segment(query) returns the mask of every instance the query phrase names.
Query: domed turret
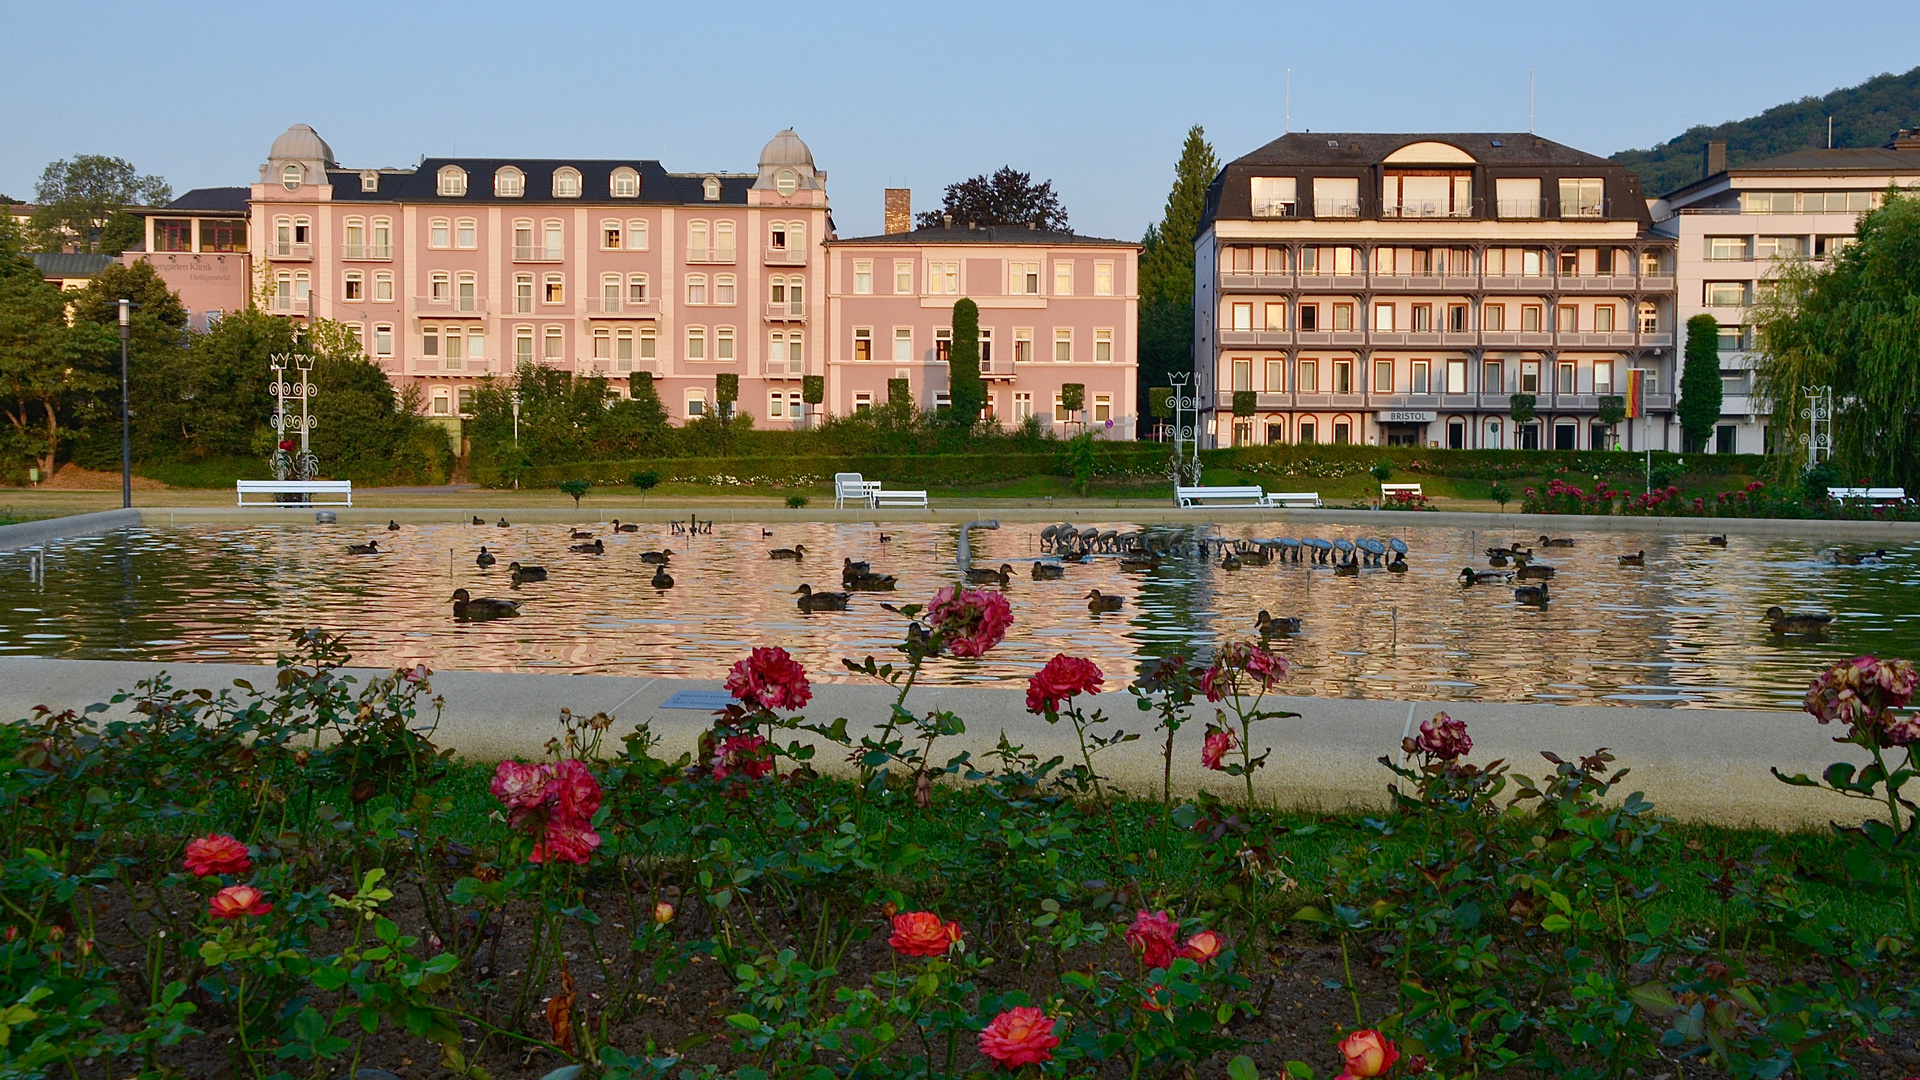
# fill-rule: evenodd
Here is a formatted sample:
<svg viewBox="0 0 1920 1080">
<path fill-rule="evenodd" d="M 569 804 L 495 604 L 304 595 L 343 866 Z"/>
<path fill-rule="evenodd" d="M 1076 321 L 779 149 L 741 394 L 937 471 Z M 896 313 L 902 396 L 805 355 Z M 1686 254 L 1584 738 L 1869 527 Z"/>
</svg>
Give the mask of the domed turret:
<svg viewBox="0 0 1920 1080">
<path fill-rule="evenodd" d="M 765 205 L 796 205 L 809 205 L 824 197 L 825 172 L 815 169 L 812 152 L 791 128 L 780 132 L 763 147 L 760 157 L 753 199 L 766 200 Z"/>
<path fill-rule="evenodd" d="M 269 155 L 269 160 L 318 161 L 327 166 L 337 166 L 337 162 L 329 145 L 308 124 L 295 124 L 273 142 Z"/>
<path fill-rule="evenodd" d="M 759 166 L 804 166 L 810 169 L 814 166 L 814 160 L 808 145 L 791 129 L 784 129 L 766 144 L 761 153 Z"/>
</svg>

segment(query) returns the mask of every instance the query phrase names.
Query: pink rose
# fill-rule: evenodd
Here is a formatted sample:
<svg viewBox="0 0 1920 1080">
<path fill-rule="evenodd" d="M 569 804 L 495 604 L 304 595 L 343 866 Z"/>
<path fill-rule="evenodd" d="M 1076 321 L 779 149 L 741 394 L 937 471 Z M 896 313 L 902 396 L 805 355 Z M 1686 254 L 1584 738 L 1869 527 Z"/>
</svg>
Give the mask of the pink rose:
<svg viewBox="0 0 1920 1080">
<path fill-rule="evenodd" d="M 1453 720 L 1443 711 L 1431 719 L 1421 723 L 1419 736 L 1414 740 L 1417 748 L 1436 758 L 1450 761 L 1464 756 L 1471 751 L 1473 745 L 1463 721 Z"/>
<path fill-rule="evenodd" d="M 186 848 L 183 861 L 186 868 L 197 877 L 244 874 L 251 869 L 248 846 L 231 836 L 220 833 L 190 840 Z"/>
<path fill-rule="evenodd" d="M 1012 1070 L 1052 1060 L 1051 1050 L 1060 1044 L 1060 1039 L 1052 1033 L 1056 1021 L 1038 1007 L 1016 1007 L 998 1014 L 980 1034 L 978 1042 L 981 1053 L 992 1060 L 1000 1067 Z"/>
<path fill-rule="evenodd" d="M 1351 1078 L 1368 1078 L 1381 1076 L 1387 1072 L 1400 1056 L 1393 1043 L 1378 1031 L 1369 1029 L 1354 1032 L 1339 1043 L 1339 1049 L 1345 1061 L 1345 1069 L 1341 1076 Z"/>
<path fill-rule="evenodd" d="M 958 658 L 977 658 L 1003 640 L 1012 623 L 1011 607 L 1003 595 L 985 590 L 966 589 L 951 586 L 938 591 L 926 612 L 933 631 L 942 638 L 949 653 Z"/>
<path fill-rule="evenodd" d="M 249 885 L 232 885 L 222 889 L 209 899 L 209 912 L 214 918 L 231 919 L 268 914 L 274 905 L 266 902 L 264 893 Z"/>
<path fill-rule="evenodd" d="M 1032 713 L 1055 712 L 1069 699 L 1084 693 L 1098 693 L 1102 686 L 1102 672 L 1091 660 L 1057 654 L 1037 673 L 1030 678 L 1027 693 L 1027 710 Z"/>
<path fill-rule="evenodd" d="M 546 802 L 548 786 L 555 774 L 553 766 L 545 763 L 533 764 L 504 759 L 497 765 L 495 775 L 489 787 L 492 793 L 508 810 L 532 810 L 541 806 Z"/>
<path fill-rule="evenodd" d="M 601 837 L 582 822 L 570 821 L 557 815 L 549 820 L 541 843 L 535 845 L 528 858 L 534 863 L 565 862 L 584 865 L 589 861 L 592 851 L 601 844 Z"/>
<path fill-rule="evenodd" d="M 1204 767 L 1218 772 L 1224 769 L 1223 761 L 1226 755 L 1236 747 L 1237 739 L 1230 729 L 1215 727 L 1209 724 L 1202 752 L 1202 760 Z"/>
<path fill-rule="evenodd" d="M 750 708 L 795 710 L 805 706 L 811 697 L 810 686 L 803 668 L 782 647 L 754 648 L 748 657 L 734 664 L 724 685 L 727 691 Z"/>
<path fill-rule="evenodd" d="M 1147 969 L 1165 969 L 1178 955 L 1178 926 L 1166 911 L 1150 912 L 1141 909 L 1124 936 L 1129 946 Z"/>
<path fill-rule="evenodd" d="M 549 786 L 554 795 L 555 819 L 583 826 L 588 823 L 601 804 L 602 792 L 600 785 L 587 765 L 575 759 L 562 759 L 555 765 L 554 777 Z"/>
<path fill-rule="evenodd" d="M 724 779 L 735 772 L 744 773 L 748 778 L 758 780 L 770 774 L 775 766 L 772 757 L 766 750 L 767 741 L 764 736 L 756 735 L 728 736 L 719 742 L 712 763 L 712 773 L 715 779 Z"/>
</svg>

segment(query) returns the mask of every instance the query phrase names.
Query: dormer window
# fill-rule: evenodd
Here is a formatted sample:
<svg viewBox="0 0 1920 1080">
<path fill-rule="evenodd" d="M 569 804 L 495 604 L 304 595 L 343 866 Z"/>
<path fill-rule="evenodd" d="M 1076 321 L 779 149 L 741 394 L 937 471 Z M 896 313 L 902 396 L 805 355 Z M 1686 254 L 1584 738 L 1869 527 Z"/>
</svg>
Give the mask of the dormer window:
<svg viewBox="0 0 1920 1080">
<path fill-rule="evenodd" d="M 361 192 L 377 192 L 379 185 L 379 174 L 372 170 L 367 170 L 360 173 Z"/>
<path fill-rule="evenodd" d="M 302 166 L 296 163 L 290 163 L 283 167 L 282 181 L 285 188 L 290 191 L 295 191 L 301 186 L 304 180 L 304 170 Z"/>
<path fill-rule="evenodd" d="M 564 167 L 553 172 L 552 195 L 556 198 L 579 198 L 581 193 L 581 177 L 578 171 L 570 167 Z"/>
<path fill-rule="evenodd" d="M 705 178 L 703 187 L 705 201 L 719 201 L 721 192 L 721 184 L 717 177 L 709 177 Z"/>
<path fill-rule="evenodd" d="M 467 173 L 457 166 L 448 165 L 441 168 L 437 175 L 437 195 L 444 197 L 463 197 L 467 191 Z"/>
<path fill-rule="evenodd" d="M 797 187 L 797 174 L 791 169 L 781 169 L 776 176 L 776 189 L 779 194 L 784 197 L 793 195 Z"/>
<path fill-rule="evenodd" d="M 518 198 L 523 196 L 525 180 L 523 172 L 514 167 L 508 166 L 497 170 L 494 181 L 495 196 L 503 198 Z"/>
<path fill-rule="evenodd" d="M 639 195 L 640 181 L 639 175 L 632 168 L 620 167 L 613 172 L 610 182 L 610 194 L 616 198 L 635 198 Z"/>
</svg>

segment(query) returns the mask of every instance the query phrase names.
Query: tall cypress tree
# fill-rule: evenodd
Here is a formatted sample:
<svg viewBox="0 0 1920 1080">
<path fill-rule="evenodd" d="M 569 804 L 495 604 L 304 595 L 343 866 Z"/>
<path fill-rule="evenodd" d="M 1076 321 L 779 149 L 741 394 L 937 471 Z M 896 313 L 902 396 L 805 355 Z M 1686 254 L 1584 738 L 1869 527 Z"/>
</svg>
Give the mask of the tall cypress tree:
<svg viewBox="0 0 1920 1080">
<path fill-rule="evenodd" d="M 964 297 L 955 303 L 952 316 L 952 341 L 949 357 L 950 408 L 949 419 L 954 427 L 965 430 L 977 423 L 985 400 L 985 389 L 980 366 L 979 337 L 979 312 L 976 302 Z"/>
<path fill-rule="evenodd" d="M 1193 353 L 1194 242 L 1204 209 L 1207 189 L 1222 167 L 1201 126 L 1195 125 L 1187 133 L 1161 223 L 1150 227 L 1144 239 L 1140 266 L 1139 385 L 1143 403 L 1149 387 L 1165 385 L 1169 374 L 1191 370 Z"/>
<path fill-rule="evenodd" d="M 1723 389 L 1719 372 L 1718 343 L 1718 323 L 1714 316 L 1703 313 L 1688 319 L 1680 388 L 1681 398 L 1676 408 L 1688 450 L 1696 452 L 1702 450 L 1721 414 Z"/>
</svg>

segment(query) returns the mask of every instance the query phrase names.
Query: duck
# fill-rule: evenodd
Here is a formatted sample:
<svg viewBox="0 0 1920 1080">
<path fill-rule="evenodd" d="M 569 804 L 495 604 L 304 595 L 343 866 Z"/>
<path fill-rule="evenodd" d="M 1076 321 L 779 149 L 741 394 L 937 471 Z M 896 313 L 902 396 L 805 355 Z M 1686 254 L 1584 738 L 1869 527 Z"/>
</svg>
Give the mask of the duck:
<svg viewBox="0 0 1920 1080">
<path fill-rule="evenodd" d="M 855 591 L 893 591 L 897 584 L 897 579 L 894 575 L 870 573 L 850 576 L 843 575 L 843 587 Z"/>
<path fill-rule="evenodd" d="M 634 533 L 638 531 L 639 525 L 632 523 L 623 523 L 618 519 L 612 519 L 611 524 L 612 531 L 619 533 L 623 532 L 628 533 Z"/>
<path fill-rule="evenodd" d="M 942 650 L 939 640 L 916 620 L 910 622 L 906 632 L 907 644 L 909 648 L 917 651 L 926 656 L 939 655 Z"/>
<path fill-rule="evenodd" d="M 884 544 L 890 542 L 892 538 L 890 534 L 882 532 L 877 536 L 878 542 Z"/>
<path fill-rule="evenodd" d="M 472 598 L 466 588 L 459 588 L 452 593 L 453 617 L 460 621 L 474 621 L 516 615 L 521 602 L 494 598 Z"/>
<path fill-rule="evenodd" d="M 1626 567 L 1643 567 L 1645 553 L 1643 549 L 1633 554 L 1622 554 L 1617 556 L 1619 566 Z"/>
<path fill-rule="evenodd" d="M 1506 567 L 1510 561 L 1508 554 L 1504 549 L 1489 549 L 1489 565 L 1496 568 Z"/>
<path fill-rule="evenodd" d="M 397 520 L 390 519 L 386 529 L 389 531 L 399 531 L 401 527 Z"/>
<path fill-rule="evenodd" d="M 1361 567 L 1358 561 L 1351 559 L 1335 564 L 1334 570 L 1335 576 L 1358 576 Z"/>
<path fill-rule="evenodd" d="M 370 540 L 364 544 L 351 544 L 347 546 L 347 550 L 350 554 L 365 555 L 380 554 L 377 545 L 377 540 Z"/>
<path fill-rule="evenodd" d="M 497 560 L 495 556 L 489 551 L 485 545 L 482 545 L 479 552 L 475 560 L 476 565 L 483 568 L 489 567 L 495 564 Z"/>
<path fill-rule="evenodd" d="M 1463 585 L 1470 585 L 1512 581 L 1512 573 L 1496 570 L 1487 570 L 1477 571 L 1471 567 L 1463 567 L 1458 576 Z"/>
<path fill-rule="evenodd" d="M 577 529 L 572 529 L 570 533 L 569 539 L 576 540 L 589 540 L 595 537 L 594 532 Z"/>
<path fill-rule="evenodd" d="M 973 583 L 996 583 L 1004 586 L 1009 583 L 1011 576 L 1011 565 L 1003 563 L 1001 567 L 997 570 L 978 568 L 968 568 L 965 573 L 966 580 Z"/>
<path fill-rule="evenodd" d="M 1227 549 L 1222 556 L 1220 568 L 1224 570 L 1237 570 L 1242 568 L 1244 564 L 1238 553 L 1231 549 Z"/>
<path fill-rule="evenodd" d="M 843 577 L 869 575 L 872 571 L 871 564 L 867 561 L 856 562 L 848 558 L 843 558 Z"/>
<path fill-rule="evenodd" d="M 1571 538 L 1551 538 L 1546 535 L 1542 535 L 1537 539 L 1540 547 L 1570 547 L 1575 545 L 1575 540 Z"/>
<path fill-rule="evenodd" d="M 1031 571 L 1031 578 L 1036 581 L 1063 579 L 1064 575 L 1064 566 L 1058 563 L 1037 561 L 1032 564 Z"/>
<path fill-rule="evenodd" d="M 1727 547 L 1727 537 L 1724 533 L 1717 535 L 1710 535 L 1707 539 L 1707 543 L 1712 546 L 1723 547 Z"/>
<path fill-rule="evenodd" d="M 671 549 L 662 549 L 660 550 L 643 552 L 640 556 L 641 562 L 655 565 L 668 563 L 673 555 Z"/>
<path fill-rule="evenodd" d="M 1761 621 L 1767 622 L 1774 634 L 1812 635 L 1824 632 L 1834 619 L 1833 615 L 1812 613 L 1799 613 L 1788 615 L 1779 605 L 1768 607 Z"/>
<path fill-rule="evenodd" d="M 1266 609 L 1262 609 L 1256 615 L 1255 626 L 1263 638 L 1275 636 L 1290 636 L 1301 631 L 1302 619 L 1298 617 L 1273 618 Z"/>
<path fill-rule="evenodd" d="M 1124 555 L 1120 561 L 1120 568 L 1124 571 L 1150 571 L 1159 569 L 1160 561 L 1156 556 L 1148 555 Z"/>
<path fill-rule="evenodd" d="M 673 577 L 669 575 L 664 565 L 657 565 L 655 571 L 650 580 L 650 584 L 656 589 L 665 589 L 672 588 L 675 583 Z"/>
<path fill-rule="evenodd" d="M 545 581 L 548 577 L 548 571 L 542 566 L 525 566 L 515 561 L 509 563 L 508 570 L 515 584 L 527 581 Z"/>
<path fill-rule="evenodd" d="M 1387 564 L 1386 569 L 1391 573 L 1406 573 L 1408 570 L 1408 564 L 1405 559 L 1404 553 L 1396 552 L 1392 560 Z"/>
<path fill-rule="evenodd" d="M 1544 581 L 1537 586 L 1527 585 L 1516 587 L 1513 591 L 1515 599 L 1518 603 L 1543 606 L 1549 601 L 1549 587 Z"/>
<path fill-rule="evenodd" d="M 604 541 L 596 539 L 590 543 L 586 543 L 570 545 L 568 550 L 574 553 L 599 555 L 604 553 Z"/>
<path fill-rule="evenodd" d="M 1105 595 L 1097 589 L 1092 589 L 1087 596 L 1089 611 L 1094 613 L 1119 611 L 1123 603 L 1123 597 L 1115 595 Z"/>
<path fill-rule="evenodd" d="M 843 592 L 815 592 L 810 584 L 803 584 L 794 591 L 799 596 L 798 607 L 803 612 L 810 612 L 814 610 L 839 611 L 847 610 L 851 594 Z"/>
<path fill-rule="evenodd" d="M 471 520 L 471 525 L 481 526 L 486 525 L 484 521 L 479 515 L 474 515 Z"/>
<path fill-rule="evenodd" d="M 1883 548 L 1871 553 L 1861 554 L 1851 554 L 1836 547 L 1829 549 L 1823 553 L 1830 556 L 1832 561 L 1838 565 L 1853 566 L 1879 564 L 1885 561 L 1886 552 Z"/>
<path fill-rule="evenodd" d="M 804 545 L 796 544 L 792 547 L 771 549 L 768 553 L 770 558 L 775 559 L 802 560 L 804 556 Z"/>
<path fill-rule="evenodd" d="M 1544 581 L 1553 577 L 1556 571 L 1554 567 L 1542 564 L 1521 565 L 1517 571 L 1517 577 L 1521 580 L 1539 580 Z"/>
<path fill-rule="evenodd" d="M 502 516 L 496 523 L 497 527 L 502 528 L 509 528 L 510 526 L 508 521 Z"/>
<path fill-rule="evenodd" d="M 772 530 L 763 528 L 759 531 L 762 538 L 771 538 L 774 534 Z"/>
</svg>

